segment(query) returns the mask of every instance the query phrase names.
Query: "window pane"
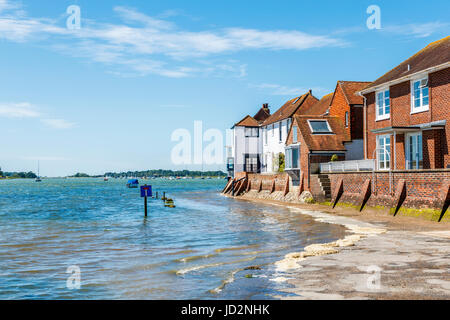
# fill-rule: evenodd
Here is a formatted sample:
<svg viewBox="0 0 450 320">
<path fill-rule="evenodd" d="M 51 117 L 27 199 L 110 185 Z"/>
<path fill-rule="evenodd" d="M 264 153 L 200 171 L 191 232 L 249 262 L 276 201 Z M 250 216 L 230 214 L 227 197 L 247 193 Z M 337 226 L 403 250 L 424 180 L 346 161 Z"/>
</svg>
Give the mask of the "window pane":
<svg viewBox="0 0 450 320">
<path fill-rule="evenodd" d="M 414 94 L 415 99 L 420 99 L 420 90 L 416 90 L 415 89 Z"/>
<path fill-rule="evenodd" d="M 424 97 L 428 97 L 429 93 L 429 89 L 428 87 L 424 87 L 422 90 L 422 96 Z"/>
<path fill-rule="evenodd" d="M 429 98 L 428 97 L 424 97 L 423 100 L 423 106 L 427 106 L 429 103 Z"/>
<path fill-rule="evenodd" d="M 299 149 L 297 148 L 293 149 L 292 150 L 292 168 L 298 168 L 299 166 Z"/>
<path fill-rule="evenodd" d="M 414 90 L 418 90 L 420 86 L 420 81 L 416 81 L 415 83 L 414 81 Z"/>
<path fill-rule="evenodd" d="M 330 129 L 329 129 L 327 121 L 315 121 L 311 120 L 309 122 L 313 131 L 313 133 L 331 133 Z"/>
<path fill-rule="evenodd" d="M 415 108 L 416 106 L 416 108 L 421 106 L 420 101 L 420 97 L 419 99 L 415 99 L 414 106 Z"/>
</svg>

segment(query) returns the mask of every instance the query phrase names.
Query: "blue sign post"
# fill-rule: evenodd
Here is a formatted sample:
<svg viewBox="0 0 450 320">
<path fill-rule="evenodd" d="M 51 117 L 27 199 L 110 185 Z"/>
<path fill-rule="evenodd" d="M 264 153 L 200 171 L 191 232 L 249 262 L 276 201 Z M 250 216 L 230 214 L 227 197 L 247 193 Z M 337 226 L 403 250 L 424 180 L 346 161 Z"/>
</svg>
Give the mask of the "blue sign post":
<svg viewBox="0 0 450 320">
<path fill-rule="evenodd" d="M 152 186 L 150 186 L 144 185 L 146 186 L 141 186 L 140 191 L 141 193 L 141 197 L 152 197 Z"/>
<path fill-rule="evenodd" d="M 144 198 L 145 216 L 146 218 L 148 214 L 148 210 L 147 199 L 148 197 L 152 197 L 152 186 L 144 185 L 145 186 L 141 186 L 140 190 L 141 194 L 141 198 L 142 196 Z"/>
</svg>

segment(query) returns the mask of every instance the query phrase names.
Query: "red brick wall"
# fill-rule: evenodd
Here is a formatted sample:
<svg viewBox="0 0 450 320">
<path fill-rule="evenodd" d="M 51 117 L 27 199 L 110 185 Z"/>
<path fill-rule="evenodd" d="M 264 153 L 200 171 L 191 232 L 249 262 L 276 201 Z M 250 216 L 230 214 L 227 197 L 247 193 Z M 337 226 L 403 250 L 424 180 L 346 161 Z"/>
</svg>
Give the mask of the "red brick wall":
<svg viewBox="0 0 450 320">
<path fill-rule="evenodd" d="M 447 120 L 446 128 L 444 133 L 441 133 L 441 140 L 439 143 L 439 152 L 442 154 L 443 158 L 439 160 L 443 162 L 442 167 L 446 168 L 450 163 L 450 156 L 448 146 L 450 139 L 450 68 L 449 68 L 430 74 L 429 76 L 430 96 L 431 112 L 432 121 L 443 120 L 443 119 Z"/>
<path fill-rule="evenodd" d="M 336 87 L 333 99 L 329 109 L 329 112 L 330 116 L 338 117 L 342 120 L 342 124 L 346 125 L 345 124 L 345 113 L 349 111 L 349 125 L 346 129 L 347 134 L 351 137 L 351 133 L 352 121 L 350 121 L 351 116 L 350 111 L 350 107 L 339 84 Z"/>
<path fill-rule="evenodd" d="M 376 172 L 373 180 L 373 174 L 369 172 L 335 173 L 328 174 L 331 182 L 331 190 L 334 191 L 337 186 L 339 179 L 343 179 L 344 194 L 357 194 L 362 191 L 362 187 L 366 179 L 370 179 L 372 183 L 372 187 L 375 191 L 369 200 L 368 205 L 373 206 L 382 205 L 387 206 L 391 206 L 390 197 L 394 195 L 397 184 L 400 179 L 406 179 L 406 198 L 404 204 L 405 207 L 418 208 L 439 208 L 439 198 L 441 189 L 446 180 L 450 180 L 450 170 L 423 170 L 419 171 L 412 171 L 392 172 L 391 180 L 389 177 L 389 172 Z M 391 188 L 390 187 L 390 181 L 392 181 Z M 342 200 L 345 202 L 345 196 Z"/>
<path fill-rule="evenodd" d="M 408 126 L 442 120 L 447 120 L 446 128 L 444 132 L 440 132 L 436 130 L 428 132 L 424 131 L 424 142 L 423 146 L 424 160 L 424 168 L 445 168 L 450 162 L 448 146 L 450 139 L 450 68 L 429 74 L 430 100 L 430 110 L 425 112 L 411 114 L 411 85 L 409 81 L 394 85 L 390 87 L 391 107 L 391 115 L 390 119 L 380 121 L 376 121 L 375 93 L 373 92 L 366 95 L 367 101 L 367 139 L 366 143 L 367 149 L 367 157 L 370 159 L 374 158 L 373 154 L 376 147 L 376 136 L 371 130 L 394 126 Z M 405 169 L 404 140 L 404 135 L 397 135 L 397 169 Z M 391 144 L 393 144 L 393 137 L 391 136 Z M 398 150 L 400 146 L 403 150 Z"/>
</svg>

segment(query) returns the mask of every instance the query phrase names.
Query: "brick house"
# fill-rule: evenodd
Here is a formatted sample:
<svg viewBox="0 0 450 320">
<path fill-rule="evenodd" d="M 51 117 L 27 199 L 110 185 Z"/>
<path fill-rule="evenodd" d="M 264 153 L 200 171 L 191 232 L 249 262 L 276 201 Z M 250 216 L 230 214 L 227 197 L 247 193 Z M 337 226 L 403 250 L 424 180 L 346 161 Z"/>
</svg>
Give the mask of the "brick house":
<svg viewBox="0 0 450 320">
<path fill-rule="evenodd" d="M 365 109 L 364 150 L 366 159 L 376 159 L 376 170 L 411 170 L 449 168 L 450 164 L 449 144 L 450 136 L 450 36 L 447 37 L 432 43 L 363 89 L 358 93 L 365 98 Z"/>
<path fill-rule="evenodd" d="M 351 141 L 345 143 L 347 151 L 346 156 L 346 160 L 358 160 L 364 158 L 363 145 L 363 133 L 364 129 L 363 125 L 364 121 L 364 110 L 363 112 L 364 101 L 363 97 L 356 95 L 357 92 L 368 86 L 371 82 L 349 81 L 338 81 L 334 92 L 332 96 L 329 108 L 329 115 L 340 118 L 343 122 L 346 132 L 350 138 Z"/>
<path fill-rule="evenodd" d="M 346 159 L 346 154 L 347 150 L 344 143 L 350 141 L 350 136 L 344 125 L 344 122 L 338 117 L 328 115 L 330 104 L 334 94 L 327 94 L 320 101 L 310 108 L 311 114 L 294 115 L 292 124 L 286 142 L 286 163 L 285 170 L 291 178 L 294 186 L 300 185 L 303 190 L 311 191 L 315 194 L 322 194 L 329 197 L 329 190 L 322 188 L 324 181 L 319 181 L 320 177 L 318 176 L 320 163 L 329 162 L 334 155 L 338 155 L 338 160 L 342 161 Z"/>
</svg>

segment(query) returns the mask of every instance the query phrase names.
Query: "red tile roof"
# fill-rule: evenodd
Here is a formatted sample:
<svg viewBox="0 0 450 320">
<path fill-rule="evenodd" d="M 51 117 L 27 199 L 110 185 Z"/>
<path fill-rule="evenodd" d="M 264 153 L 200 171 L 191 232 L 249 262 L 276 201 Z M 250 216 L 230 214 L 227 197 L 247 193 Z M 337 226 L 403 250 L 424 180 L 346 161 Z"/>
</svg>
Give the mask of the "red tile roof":
<svg viewBox="0 0 450 320">
<path fill-rule="evenodd" d="M 333 96 L 333 92 L 329 94 L 325 95 L 321 100 L 314 104 L 309 108 L 301 110 L 302 112 L 299 114 L 304 115 L 324 115 L 327 111 L 329 108 Z"/>
<path fill-rule="evenodd" d="M 267 119 L 263 123 L 262 125 L 266 126 L 271 124 L 291 117 L 298 112 L 301 112 L 300 108 L 304 105 L 309 104 L 313 104 L 318 102 L 318 99 L 313 96 L 311 91 L 303 95 L 290 100 L 287 102 L 279 109 Z"/>
<path fill-rule="evenodd" d="M 235 126 L 255 127 L 258 127 L 259 125 L 258 121 L 257 121 L 252 117 L 248 115 L 246 117 L 239 122 L 234 125 Z"/>
<path fill-rule="evenodd" d="M 299 116 L 295 115 L 294 118 L 298 126 L 305 143 L 310 151 L 347 151 L 343 143 L 350 140 L 346 132 L 341 120 L 337 117 L 325 116 L 315 116 L 311 115 Z M 330 126 L 333 134 L 313 134 L 307 120 L 326 120 Z"/>
<path fill-rule="evenodd" d="M 337 85 L 340 86 L 343 92 L 347 102 L 350 105 L 360 105 L 364 104 L 364 102 L 363 97 L 359 96 L 357 93 L 369 85 L 371 82 L 349 81 L 338 81 Z"/>
<path fill-rule="evenodd" d="M 420 51 L 391 70 L 367 86 L 364 90 L 373 88 L 384 83 L 396 80 L 406 76 L 414 74 L 418 72 L 450 62 L 450 35 L 440 40 L 431 43 Z"/>
<path fill-rule="evenodd" d="M 268 118 L 270 117 L 270 110 L 268 106 L 268 104 L 264 104 L 263 106 L 256 114 L 253 118 L 259 123 L 261 124 L 263 122 Z"/>
</svg>

